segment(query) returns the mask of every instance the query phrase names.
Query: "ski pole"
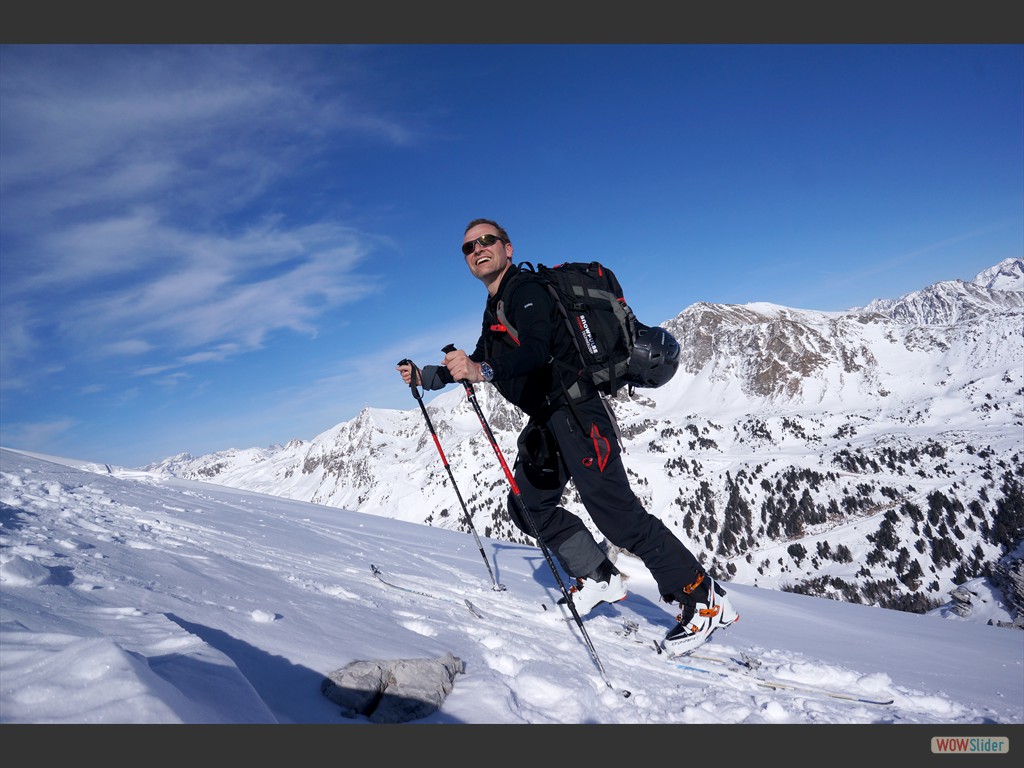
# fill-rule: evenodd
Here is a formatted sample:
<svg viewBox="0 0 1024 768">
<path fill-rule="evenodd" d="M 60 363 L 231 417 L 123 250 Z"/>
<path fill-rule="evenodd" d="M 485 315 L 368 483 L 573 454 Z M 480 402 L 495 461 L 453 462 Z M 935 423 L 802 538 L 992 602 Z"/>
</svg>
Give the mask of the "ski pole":
<svg viewBox="0 0 1024 768">
<path fill-rule="evenodd" d="M 443 464 L 448 474 L 465 516 L 465 520 L 471 531 L 484 561 L 493 584 L 493 589 L 497 591 L 504 591 L 506 587 L 498 583 L 494 575 L 475 527 L 471 516 L 460 492 L 452 470 L 445 455 L 416 383 L 420 375 L 419 369 L 410 359 L 404 359 L 397 364 L 400 365 L 409 364 L 412 369 L 410 380 L 410 387 L 413 395 L 418 402 L 430 432 Z"/>
<path fill-rule="evenodd" d="M 531 530 L 550 568 L 597 667 L 607 687 L 613 689 L 596 649 L 587 632 L 573 600 L 558 571 L 548 548 L 540 535 L 534 518 L 522 498 L 519 488 L 478 402 L 471 382 L 465 379 L 461 382 L 482 426 L 483 430 L 495 453 L 510 485 L 513 496 L 523 517 L 529 522 Z M 455 344 L 448 344 L 441 350 L 446 354 L 456 350 Z M 627 698 L 632 694 L 629 690 L 620 692 Z"/>
</svg>

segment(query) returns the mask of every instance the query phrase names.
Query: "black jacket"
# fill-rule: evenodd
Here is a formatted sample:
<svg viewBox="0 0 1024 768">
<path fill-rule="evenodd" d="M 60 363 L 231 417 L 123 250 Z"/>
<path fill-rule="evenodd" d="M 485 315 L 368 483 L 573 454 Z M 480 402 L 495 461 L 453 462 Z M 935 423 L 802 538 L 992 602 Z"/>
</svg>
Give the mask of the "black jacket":
<svg viewBox="0 0 1024 768">
<path fill-rule="evenodd" d="M 563 385 L 568 388 L 578 381 L 580 370 L 579 356 L 554 298 L 544 286 L 513 264 L 506 273 L 495 295 L 488 298 L 483 315 L 481 334 L 470 357 L 475 362 L 488 362 L 494 370 L 494 384 L 505 398 L 531 416 L 548 414 L 563 401 Z M 434 372 L 428 366 L 422 371 L 426 389 L 436 389 L 453 381 L 446 368 L 440 367 Z M 503 303 L 508 323 L 518 334 L 518 339 L 512 339 L 498 320 L 498 303 Z M 432 375 L 439 379 L 434 387 L 429 385 Z M 590 389 L 585 396 L 593 396 L 597 391 Z"/>
</svg>

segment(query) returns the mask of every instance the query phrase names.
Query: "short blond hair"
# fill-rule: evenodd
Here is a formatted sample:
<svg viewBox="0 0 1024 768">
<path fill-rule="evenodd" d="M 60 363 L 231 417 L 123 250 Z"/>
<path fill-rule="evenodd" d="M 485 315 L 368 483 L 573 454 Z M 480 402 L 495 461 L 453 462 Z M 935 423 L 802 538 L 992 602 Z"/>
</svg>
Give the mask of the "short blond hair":
<svg viewBox="0 0 1024 768">
<path fill-rule="evenodd" d="M 496 222 L 490 219 L 482 218 L 478 218 L 469 222 L 465 227 L 464 234 L 474 227 L 483 224 L 490 225 L 496 229 L 499 237 L 506 243 L 511 243 L 510 239 L 505 229 Z"/>
</svg>

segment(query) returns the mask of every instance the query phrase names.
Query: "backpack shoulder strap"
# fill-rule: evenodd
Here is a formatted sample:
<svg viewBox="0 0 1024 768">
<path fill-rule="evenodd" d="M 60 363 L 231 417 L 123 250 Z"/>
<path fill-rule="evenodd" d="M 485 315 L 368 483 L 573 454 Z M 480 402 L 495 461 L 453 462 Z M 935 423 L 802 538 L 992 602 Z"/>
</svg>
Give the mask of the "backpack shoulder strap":
<svg viewBox="0 0 1024 768">
<path fill-rule="evenodd" d="M 497 323 L 492 325 L 490 330 L 496 334 L 500 334 L 510 343 L 514 346 L 520 346 L 519 335 L 515 328 L 509 321 L 506 309 L 506 302 L 504 297 L 497 302 L 496 309 Z M 519 287 L 525 282 L 537 278 L 537 272 L 532 263 L 524 261 L 518 264 L 519 272 L 511 280 L 504 292 L 510 302 Z"/>
</svg>

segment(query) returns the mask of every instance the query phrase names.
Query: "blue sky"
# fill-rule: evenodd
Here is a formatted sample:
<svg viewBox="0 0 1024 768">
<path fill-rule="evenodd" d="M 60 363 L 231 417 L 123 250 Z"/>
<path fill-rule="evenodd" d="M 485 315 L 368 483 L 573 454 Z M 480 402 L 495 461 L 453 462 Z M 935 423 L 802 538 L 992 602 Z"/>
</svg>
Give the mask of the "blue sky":
<svg viewBox="0 0 1024 768">
<path fill-rule="evenodd" d="M 479 215 L 506 225 L 518 260 L 546 263 L 597 259 L 614 267 L 639 318 L 654 325 L 701 301 L 744 304 L 759 301 L 830 312 L 898 296 L 944 279 L 966 279 L 1006 258 L 1024 256 L 1024 46 L 1016 45 L 156 45 L 0 45 L 0 445 L 133 467 L 184 451 L 197 454 L 312 438 L 366 407 L 417 408 L 393 367 L 404 356 L 422 365 L 439 360 L 443 345 L 473 346 L 485 297 L 459 252 L 464 224 Z"/>
</svg>

